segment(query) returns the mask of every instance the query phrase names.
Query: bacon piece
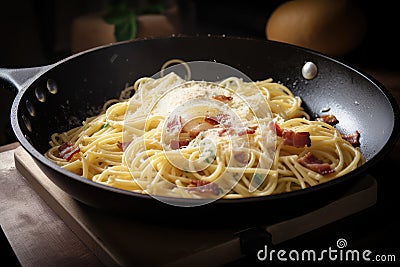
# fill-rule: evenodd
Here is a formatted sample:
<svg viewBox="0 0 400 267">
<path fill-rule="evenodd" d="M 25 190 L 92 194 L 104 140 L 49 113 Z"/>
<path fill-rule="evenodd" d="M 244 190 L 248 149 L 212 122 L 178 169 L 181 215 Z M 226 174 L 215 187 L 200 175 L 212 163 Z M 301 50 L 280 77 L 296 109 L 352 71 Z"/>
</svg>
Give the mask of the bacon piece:
<svg viewBox="0 0 400 267">
<path fill-rule="evenodd" d="M 274 131 L 275 131 L 276 135 L 282 137 L 283 132 L 279 125 L 275 122 L 271 122 L 270 125 L 270 129 Z"/>
<path fill-rule="evenodd" d="M 220 137 L 224 135 L 224 134 L 228 132 L 229 135 L 228 129 L 226 128 L 224 128 L 218 132 L 218 136 L 220 136 Z"/>
<path fill-rule="evenodd" d="M 242 136 L 246 134 L 253 134 L 255 133 L 255 129 L 249 128 L 247 128 L 247 129 L 238 133 L 238 136 Z"/>
<path fill-rule="evenodd" d="M 274 131 L 275 131 L 276 135 L 282 137 L 283 139 L 283 144 L 298 147 L 311 146 L 311 141 L 309 132 L 295 132 L 291 130 L 282 130 L 279 125 L 275 122 L 271 122 L 270 125 L 270 129 Z"/>
<path fill-rule="evenodd" d="M 243 151 L 236 151 L 238 152 L 234 152 L 234 157 L 236 161 L 242 164 L 247 164 L 249 161 L 249 154 Z"/>
<path fill-rule="evenodd" d="M 282 134 L 283 142 L 283 144 L 300 148 L 300 147 L 309 146 L 307 147 L 311 146 L 310 132 L 295 132 L 291 130 L 284 130 Z"/>
<path fill-rule="evenodd" d="M 197 137 L 200 133 L 202 131 L 196 130 L 198 131 L 190 131 L 189 133 L 189 137 L 193 139 Z"/>
<path fill-rule="evenodd" d="M 171 139 L 170 144 L 171 149 L 175 150 L 188 145 L 190 142 L 190 140 L 172 140 Z"/>
<path fill-rule="evenodd" d="M 196 118 L 189 121 L 183 125 L 182 132 L 189 133 L 189 135 L 192 139 L 193 138 L 197 137 L 198 134 L 203 131 L 206 131 L 214 127 L 214 124 L 210 123 L 203 118 Z"/>
<path fill-rule="evenodd" d="M 71 142 L 67 142 L 62 144 L 58 147 L 59 155 L 59 157 L 69 161 L 73 158 L 74 155 L 80 152 L 80 148 L 79 147 L 75 147 Z"/>
<path fill-rule="evenodd" d="M 360 146 L 359 137 L 360 139 L 360 134 L 357 129 L 353 134 L 341 134 L 341 137 L 345 140 L 349 142 L 353 147 L 358 147 Z"/>
<path fill-rule="evenodd" d="M 228 127 L 229 128 L 224 128 L 218 132 L 218 134 L 220 137 L 224 135 L 225 133 L 229 135 L 232 135 L 236 133 L 237 132 L 233 129 Z M 251 128 L 247 128 L 246 130 L 241 131 L 236 135 L 241 136 L 248 134 L 254 134 L 256 130 L 257 126 L 256 128 L 252 127 Z"/>
<path fill-rule="evenodd" d="M 58 150 L 61 154 L 61 151 L 63 151 L 71 147 L 72 145 L 72 143 L 70 142 L 66 142 L 62 144 L 58 147 Z"/>
<path fill-rule="evenodd" d="M 189 184 L 188 187 L 196 187 L 203 186 L 209 184 L 210 184 L 210 182 L 201 180 L 196 180 L 192 179 Z"/>
<path fill-rule="evenodd" d="M 211 183 L 207 181 L 199 180 L 191 180 L 191 181 L 187 187 L 188 187 L 190 192 L 197 193 L 210 193 L 215 195 L 219 195 L 220 192 L 219 187 L 216 183 Z"/>
<path fill-rule="evenodd" d="M 204 120 L 208 123 L 214 125 L 218 125 L 220 123 L 217 118 L 218 117 L 211 116 L 213 117 L 207 116 L 206 116 Z"/>
<path fill-rule="evenodd" d="M 225 127 L 230 127 L 231 125 L 230 117 L 229 114 L 218 114 L 215 116 L 206 116 L 204 120 L 214 125 L 220 124 L 224 126 Z"/>
<path fill-rule="evenodd" d="M 117 143 L 117 147 L 122 151 L 124 151 L 124 149 L 122 144 L 119 140 Z"/>
<path fill-rule="evenodd" d="M 314 119 L 317 121 L 325 122 L 326 123 L 332 126 L 336 125 L 339 121 L 338 120 L 335 116 L 330 114 L 331 115 L 323 115 L 316 118 Z"/>
<path fill-rule="evenodd" d="M 220 137 L 224 135 L 225 134 L 229 135 L 233 135 L 237 132 L 233 129 L 228 127 L 229 128 L 224 128 L 218 132 L 218 134 Z M 246 132 L 243 132 L 243 136 L 245 133 Z"/>
<path fill-rule="evenodd" d="M 321 160 L 315 157 L 311 152 L 307 152 L 304 156 L 300 157 L 297 161 L 302 165 L 322 175 L 326 175 L 334 172 L 334 171 L 330 166 L 328 163 L 325 163 Z"/>
<path fill-rule="evenodd" d="M 181 120 L 182 121 L 181 117 L 176 115 L 172 120 L 168 121 L 167 126 L 166 124 L 167 130 L 168 132 L 177 133 L 181 130 L 182 124 Z"/>
<path fill-rule="evenodd" d="M 225 103 L 229 103 L 228 102 L 233 100 L 234 99 L 230 96 L 220 95 L 215 95 L 211 97 L 214 99 Z"/>
<path fill-rule="evenodd" d="M 122 144 L 119 140 L 117 143 L 118 148 L 122 151 L 125 151 L 127 147 L 128 147 L 131 142 L 130 141 L 128 142 L 122 142 Z"/>
<path fill-rule="evenodd" d="M 182 132 L 189 133 L 190 138 L 195 138 L 200 132 L 208 130 L 215 127 L 217 125 L 222 125 L 223 129 L 217 133 L 221 136 L 226 133 L 229 134 L 235 134 L 234 129 L 230 128 L 231 126 L 230 116 L 227 114 L 218 114 L 215 116 L 206 116 L 203 118 L 198 118 L 191 120 L 184 124 L 183 129 L 182 127 Z M 254 134 L 258 126 L 254 126 L 238 133 L 239 136 L 247 134 Z"/>
</svg>

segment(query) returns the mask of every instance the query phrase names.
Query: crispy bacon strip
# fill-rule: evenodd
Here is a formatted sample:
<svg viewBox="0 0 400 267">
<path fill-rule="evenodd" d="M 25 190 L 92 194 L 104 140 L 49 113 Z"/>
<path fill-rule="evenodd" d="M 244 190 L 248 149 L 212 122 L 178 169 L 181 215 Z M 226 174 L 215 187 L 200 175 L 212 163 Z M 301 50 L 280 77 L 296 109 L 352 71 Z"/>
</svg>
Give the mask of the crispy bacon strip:
<svg viewBox="0 0 400 267">
<path fill-rule="evenodd" d="M 345 140 L 349 142 L 353 147 L 358 147 L 360 146 L 359 137 L 360 139 L 360 134 L 357 129 L 353 134 L 341 134 L 341 137 Z"/>
<path fill-rule="evenodd" d="M 203 118 L 197 118 L 184 123 L 182 130 L 182 132 L 189 133 L 190 138 L 196 138 L 199 133 L 203 131 L 206 131 L 212 128 L 217 125 L 221 125 L 224 127 L 229 128 L 231 125 L 229 119 L 229 115 L 227 114 L 219 114 L 215 116 L 206 116 Z M 223 132 L 219 135 L 222 136 Z"/>
<path fill-rule="evenodd" d="M 190 140 L 172 140 L 171 139 L 170 144 L 171 149 L 176 150 L 188 145 L 190 142 Z"/>
<path fill-rule="evenodd" d="M 220 136 L 220 137 L 224 135 L 225 133 L 230 134 L 233 132 L 227 129 L 228 128 L 224 128 L 218 132 L 218 136 Z"/>
<path fill-rule="evenodd" d="M 250 156 L 249 155 L 249 154 L 243 151 L 236 151 L 238 152 L 234 152 L 234 157 L 236 161 L 242 164 L 248 164 Z"/>
<path fill-rule="evenodd" d="M 307 146 L 307 147 L 311 146 L 311 141 L 309 132 L 295 132 L 291 130 L 281 129 L 279 125 L 275 122 L 271 122 L 270 125 L 270 129 L 274 131 L 275 131 L 276 135 L 283 138 L 283 144 L 286 145 L 298 147 L 302 147 Z"/>
<path fill-rule="evenodd" d="M 220 124 L 224 126 L 225 127 L 230 127 L 231 125 L 231 121 L 229 120 L 230 118 L 229 114 L 224 114 L 220 113 L 222 114 L 218 114 L 215 116 L 207 116 L 205 117 L 205 121 L 209 122 L 211 124 L 216 125 Z"/>
<path fill-rule="evenodd" d="M 215 95 L 211 97 L 214 99 L 225 103 L 229 103 L 228 102 L 233 100 L 234 99 L 230 96 L 220 95 Z"/>
<path fill-rule="evenodd" d="M 209 122 L 210 124 L 217 125 L 221 124 L 224 128 L 219 132 L 219 136 L 226 134 L 232 135 L 236 133 L 236 131 L 235 130 L 231 128 L 231 123 L 229 119 L 230 118 L 228 114 L 219 114 L 215 116 L 206 116 L 205 121 Z M 248 128 L 237 133 L 240 137 L 246 134 L 254 134 L 257 128 L 257 126 L 253 126 Z"/>
<path fill-rule="evenodd" d="M 182 126 L 182 122 L 181 116 L 174 116 L 174 118 L 168 122 L 166 126 L 167 130 L 167 131 L 171 132 L 176 133 L 180 131 Z"/>
<path fill-rule="evenodd" d="M 274 131 L 275 131 L 276 135 L 282 137 L 283 132 L 279 125 L 275 122 L 271 122 L 270 125 L 270 129 Z"/>
<path fill-rule="evenodd" d="M 220 123 L 217 118 L 217 117 L 212 116 L 212 117 L 210 116 L 206 116 L 204 120 L 206 120 L 204 121 L 212 125 L 218 125 Z"/>
<path fill-rule="evenodd" d="M 190 137 L 194 139 L 201 132 L 206 131 L 212 128 L 216 125 L 216 122 L 212 121 L 211 119 L 201 118 L 197 118 L 192 120 L 191 120 L 183 124 L 183 128 L 182 128 L 181 132 L 188 133 Z"/>
<path fill-rule="evenodd" d="M 248 134 L 253 134 L 255 133 L 255 129 L 247 128 L 248 129 L 239 132 L 238 135 L 238 136 L 242 136 Z"/>
<path fill-rule="evenodd" d="M 117 144 L 118 148 L 122 151 L 125 151 L 127 147 L 128 147 L 131 142 L 130 141 L 128 142 L 122 142 L 122 143 L 118 141 Z"/>
<path fill-rule="evenodd" d="M 62 144 L 58 147 L 59 155 L 59 157 L 69 161 L 73 158 L 74 155 L 80 152 L 80 148 L 79 147 L 75 147 L 71 142 L 67 142 Z"/>
<path fill-rule="evenodd" d="M 322 175 L 326 175 L 334 172 L 334 171 L 330 166 L 328 163 L 325 163 L 321 160 L 315 157 L 311 152 L 307 152 L 304 156 L 300 157 L 297 161 L 302 165 L 308 168 L 321 174 Z"/>
<path fill-rule="evenodd" d="M 316 118 L 314 119 L 317 121 L 325 122 L 326 123 L 332 126 L 336 125 L 339 121 L 338 120 L 335 116 L 330 114 L 331 115 L 323 115 Z"/>
<path fill-rule="evenodd" d="M 233 135 L 237 132 L 234 129 L 230 128 L 224 128 L 218 132 L 218 133 L 219 136 L 223 136 L 225 134 L 229 135 Z M 257 129 L 251 128 L 246 128 L 246 129 L 239 132 L 236 134 L 239 136 L 254 134 L 256 130 Z"/>
<path fill-rule="evenodd" d="M 300 148 L 306 146 L 308 147 L 311 146 L 310 132 L 295 132 L 291 130 L 284 130 L 282 134 L 283 142 L 283 144 Z"/>
<path fill-rule="evenodd" d="M 215 195 L 219 195 L 220 191 L 219 190 L 219 186 L 215 183 L 211 183 L 207 181 L 197 180 L 191 180 L 191 181 L 187 187 L 188 187 L 190 192 L 199 193 L 210 193 Z"/>
</svg>

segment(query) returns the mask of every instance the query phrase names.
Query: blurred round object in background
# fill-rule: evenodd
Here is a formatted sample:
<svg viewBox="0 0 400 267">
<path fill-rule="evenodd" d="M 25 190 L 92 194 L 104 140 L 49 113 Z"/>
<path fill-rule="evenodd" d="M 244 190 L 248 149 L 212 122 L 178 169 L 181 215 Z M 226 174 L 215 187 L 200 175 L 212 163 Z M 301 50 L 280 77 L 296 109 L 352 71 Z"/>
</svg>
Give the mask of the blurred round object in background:
<svg viewBox="0 0 400 267">
<path fill-rule="evenodd" d="M 311 49 L 334 57 L 339 57 L 347 54 L 357 47 L 362 41 L 366 33 L 367 28 L 366 17 L 363 11 L 355 5 L 352 0 L 291 0 L 280 5 L 273 11 L 266 24 L 266 35 L 267 39 L 288 43 Z"/>
<path fill-rule="evenodd" d="M 106 23 L 103 19 L 103 13 L 91 13 L 82 15 L 76 18 L 72 21 L 71 30 L 71 52 L 74 53 L 80 52 L 94 47 L 115 42 L 114 31 L 114 26 Z"/>
</svg>

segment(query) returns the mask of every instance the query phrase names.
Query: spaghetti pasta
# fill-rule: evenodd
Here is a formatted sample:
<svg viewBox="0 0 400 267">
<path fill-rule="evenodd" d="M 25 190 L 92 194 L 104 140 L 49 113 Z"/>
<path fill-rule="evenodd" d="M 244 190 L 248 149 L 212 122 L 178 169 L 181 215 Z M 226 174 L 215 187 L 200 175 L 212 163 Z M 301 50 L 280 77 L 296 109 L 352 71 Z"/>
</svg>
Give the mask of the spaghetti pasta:
<svg viewBox="0 0 400 267">
<path fill-rule="evenodd" d="M 106 102 L 100 115 L 86 119 L 80 126 L 63 133 L 54 133 L 49 143 L 51 147 L 44 156 L 63 168 L 93 181 L 117 188 L 154 195 L 189 198 L 237 198 L 263 196 L 307 188 L 339 177 L 353 170 L 365 162 L 359 148 L 348 142 L 335 127 L 324 122 L 312 120 L 302 107 L 301 97 L 296 96 L 284 85 L 269 79 L 253 82 L 245 82 L 237 77 L 230 77 L 214 83 L 183 79 L 173 72 L 158 78 L 142 77 L 122 92 L 120 99 Z M 127 97 L 132 91 L 136 93 L 131 97 Z"/>
</svg>

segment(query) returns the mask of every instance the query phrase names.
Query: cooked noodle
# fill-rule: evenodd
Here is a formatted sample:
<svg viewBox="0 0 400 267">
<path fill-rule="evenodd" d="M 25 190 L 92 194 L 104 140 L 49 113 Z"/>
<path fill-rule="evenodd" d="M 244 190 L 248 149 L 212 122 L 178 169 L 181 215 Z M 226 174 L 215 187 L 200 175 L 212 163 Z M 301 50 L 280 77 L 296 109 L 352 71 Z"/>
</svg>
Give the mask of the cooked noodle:
<svg viewBox="0 0 400 267">
<path fill-rule="evenodd" d="M 157 195 L 180 197 L 198 197 L 207 196 L 217 188 L 224 198 L 238 198 L 271 195 L 305 188 L 337 178 L 353 170 L 365 162 L 359 148 L 353 146 L 343 138 L 336 128 L 324 122 L 310 120 L 310 116 L 303 110 L 301 99 L 293 94 L 286 86 L 268 79 L 250 83 L 236 77 L 230 77 L 214 84 L 198 81 L 187 81 L 172 72 L 160 78 L 142 77 L 122 92 L 120 99 L 107 101 L 100 115 L 86 119 L 80 126 L 63 133 L 55 133 L 51 136 L 50 147 L 45 156 L 63 168 L 93 181 L 126 190 Z M 183 97 L 178 101 L 173 93 L 167 94 L 172 88 L 178 88 L 184 92 L 199 94 L 191 98 L 202 97 L 209 92 L 209 98 L 230 93 L 230 97 L 221 107 L 231 108 L 240 120 L 240 126 L 249 130 L 244 134 L 230 124 L 228 128 L 217 121 L 213 127 L 200 131 L 196 136 L 188 137 L 188 132 L 180 132 L 179 138 L 188 138 L 184 145 L 172 148 L 173 137 L 165 135 L 165 126 L 175 123 L 172 113 L 176 108 L 191 99 Z M 310 133 L 311 146 L 297 146 L 285 144 L 284 138 L 271 130 L 271 123 L 275 124 L 286 131 Z M 321 173 L 303 164 L 298 160 L 310 152 L 318 161 L 329 165 L 331 172 Z M 60 146 L 68 142 L 80 150 L 68 160 L 60 157 Z M 256 116 L 258 103 L 262 102 L 270 106 L 271 116 Z M 246 99 L 254 110 L 247 109 L 239 95 L 251 95 L 251 87 L 257 89 L 258 95 L 252 100 L 250 96 Z M 217 182 L 217 187 L 202 193 L 192 188 Z M 212 116 L 220 115 L 204 109 L 204 105 L 200 105 L 197 109 Z M 212 140 L 212 146 L 204 140 Z M 226 181 L 230 177 L 234 177 L 232 182 Z M 180 161 L 186 162 L 178 167 Z M 134 96 L 128 96 L 134 90 Z M 234 163 L 235 157 L 239 162 Z"/>
</svg>

